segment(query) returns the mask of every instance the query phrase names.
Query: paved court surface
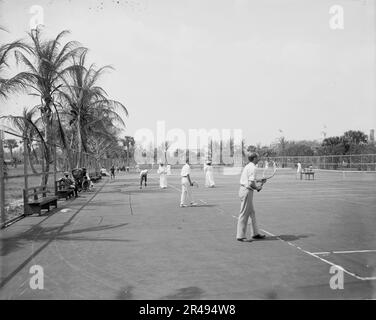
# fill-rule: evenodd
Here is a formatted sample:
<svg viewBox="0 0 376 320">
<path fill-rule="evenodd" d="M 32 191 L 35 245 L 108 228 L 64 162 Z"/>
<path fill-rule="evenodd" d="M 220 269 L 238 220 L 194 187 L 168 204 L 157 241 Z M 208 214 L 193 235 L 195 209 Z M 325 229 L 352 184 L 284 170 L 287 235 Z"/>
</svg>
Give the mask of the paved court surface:
<svg viewBox="0 0 376 320">
<path fill-rule="evenodd" d="M 148 188 L 138 190 L 138 178 L 136 174 L 121 175 L 114 181 L 107 180 L 96 185 L 96 190 L 72 201 L 60 201 L 58 210 L 48 215 L 28 217 L 0 231 L 0 281 L 0 299 L 367 299 L 376 298 L 376 199 L 376 175 L 361 174 L 354 177 L 317 172 L 315 181 L 296 180 L 293 171 L 281 170 L 265 186 L 263 191 L 255 194 L 255 204 L 259 225 L 268 236 L 266 240 L 241 243 L 235 240 L 236 220 L 240 203 L 237 196 L 239 176 L 223 175 L 217 172 L 215 177 L 218 188 L 209 189 L 203 188 L 203 174 L 199 171 L 192 172 L 201 187 L 194 190 L 194 196 L 200 207 L 179 209 L 179 179 L 176 173 L 168 179 L 169 189 L 159 190 L 157 175 L 151 173 Z M 344 268 L 344 290 L 332 290 L 328 284 L 332 275 L 328 272 L 333 264 Z M 29 284 L 32 265 L 41 265 L 44 271 L 44 290 L 32 290 Z"/>
</svg>

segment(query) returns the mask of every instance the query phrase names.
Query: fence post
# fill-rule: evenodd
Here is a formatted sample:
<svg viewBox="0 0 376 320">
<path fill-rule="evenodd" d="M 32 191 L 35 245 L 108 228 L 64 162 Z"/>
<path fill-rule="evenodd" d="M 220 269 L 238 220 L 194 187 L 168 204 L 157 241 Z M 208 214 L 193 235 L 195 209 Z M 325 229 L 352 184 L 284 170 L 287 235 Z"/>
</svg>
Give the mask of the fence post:
<svg viewBox="0 0 376 320">
<path fill-rule="evenodd" d="M 5 180 L 4 169 L 4 160 L 3 141 L 3 132 L 4 131 L 0 130 L 0 200 L 1 220 L 1 225 L 5 224 L 6 219 L 5 214 L 5 183 L 4 178 Z"/>
<path fill-rule="evenodd" d="M 27 191 L 22 194 L 27 194 L 28 184 L 28 177 L 27 160 L 28 159 L 27 152 L 27 141 L 25 137 L 23 139 L 23 147 L 24 173 L 24 189 Z M 24 215 L 28 214 L 26 205 L 25 204 L 25 198 L 24 200 Z"/>
</svg>

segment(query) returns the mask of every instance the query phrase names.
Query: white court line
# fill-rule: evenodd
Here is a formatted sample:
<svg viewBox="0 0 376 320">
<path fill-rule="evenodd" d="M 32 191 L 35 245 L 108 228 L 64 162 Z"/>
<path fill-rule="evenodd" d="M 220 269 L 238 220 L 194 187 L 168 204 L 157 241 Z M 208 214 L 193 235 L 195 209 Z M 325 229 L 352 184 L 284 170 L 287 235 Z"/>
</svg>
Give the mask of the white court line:
<svg viewBox="0 0 376 320">
<path fill-rule="evenodd" d="M 337 251 L 319 252 L 314 252 L 313 254 L 319 255 L 330 254 L 343 254 L 360 253 L 365 253 L 376 252 L 376 250 L 353 250 L 349 251 Z"/>
<path fill-rule="evenodd" d="M 317 253 L 313 253 L 303 249 L 300 247 L 288 241 L 286 241 L 275 235 L 265 230 L 261 229 L 259 229 L 266 233 L 286 243 L 302 252 L 303 252 L 320 260 L 332 266 L 342 269 L 342 271 L 346 273 L 351 276 L 355 277 L 356 279 L 364 281 L 365 280 L 376 280 L 376 276 L 374 277 L 361 277 L 352 272 L 349 271 L 344 268 L 343 267 L 333 263 L 317 255 Z"/>
<path fill-rule="evenodd" d="M 264 229 L 259 229 L 262 231 L 267 234 L 276 238 L 281 241 L 286 243 L 296 249 L 300 251 L 318 259 L 323 262 L 341 269 L 342 271 L 355 278 L 359 280 L 365 281 L 368 280 L 376 280 L 376 276 L 374 277 L 361 277 L 337 264 L 335 264 L 319 256 L 320 253 L 313 253 L 303 249 L 295 244 L 289 241 L 284 240 L 281 238 Z M 218 206 L 214 208 L 222 214 L 227 212 L 222 209 L 219 210 Z M 169 184 L 168 186 L 170 186 L 176 190 L 180 192 L 180 189 L 177 188 L 173 185 Z M 238 219 L 238 217 L 233 215 L 231 215 L 233 218 Z M 206 204 L 207 204 L 204 200 L 198 200 L 200 201 Z"/>
</svg>

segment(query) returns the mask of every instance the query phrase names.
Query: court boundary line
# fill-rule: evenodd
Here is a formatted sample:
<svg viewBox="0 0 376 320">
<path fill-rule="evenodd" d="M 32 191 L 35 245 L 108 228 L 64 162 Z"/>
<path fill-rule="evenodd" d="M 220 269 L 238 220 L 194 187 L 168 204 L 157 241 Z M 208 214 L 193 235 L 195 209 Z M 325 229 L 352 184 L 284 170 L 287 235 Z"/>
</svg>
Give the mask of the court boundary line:
<svg viewBox="0 0 376 320">
<path fill-rule="evenodd" d="M 318 255 L 335 254 L 343 254 L 360 253 L 371 253 L 375 252 L 376 254 L 376 250 L 372 249 L 368 249 L 364 250 L 358 250 L 338 251 L 334 251 L 316 252 L 312 253 Z"/>
<path fill-rule="evenodd" d="M 260 230 L 272 236 L 294 248 L 308 255 L 316 258 L 325 263 L 340 269 L 347 274 L 359 280 L 364 281 L 371 281 L 376 280 L 376 276 L 374 277 L 362 277 L 346 269 L 342 266 L 334 263 L 330 261 L 319 256 L 318 253 L 313 253 L 304 249 L 303 249 L 299 246 L 289 241 L 284 240 L 278 236 L 264 229 L 259 228 L 261 229 Z M 214 208 L 221 214 L 222 214 L 227 212 L 221 208 L 220 212 L 218 206 Z M 181 191 L 175 186 L 170 183 L 167 185 L 170 186 L 174 189 L 179 192 Z M 200 199 L 198 200 L 204 203 L 205 204 L 209 204 L 204 201 Z M 231 215 L 233 218 L 238 219 L 238 217 Z"/>
</svg>

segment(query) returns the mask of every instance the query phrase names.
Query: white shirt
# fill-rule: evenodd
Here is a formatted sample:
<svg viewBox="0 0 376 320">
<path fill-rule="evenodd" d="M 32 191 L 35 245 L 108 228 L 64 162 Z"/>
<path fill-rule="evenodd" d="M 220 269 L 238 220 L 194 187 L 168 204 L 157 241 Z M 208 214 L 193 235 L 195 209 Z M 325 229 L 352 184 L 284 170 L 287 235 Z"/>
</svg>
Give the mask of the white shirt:
<svg viewBox="0 0 376 320">
<path fill-rule="evenodd" d="M 209 172 L 213 172 L 213 167 L 208 165 L 207 165 L 204 170 L 205 173 Z"/>
<path fill-rule="evenodd" d="M 251 162 L 245 166 L 241 174 L 240 183 L 242 185 L 248 186 L 251 181 L 255 181 L 256 179 L 256 167 L 254 163 Z"/>
<path fill-rule="evenodd" d="M 148 170 L 146 169 L 142 170 L 140 173 L 140 177 L 143 175 L 148 173 Z"/>
<path fill-rule="evenodd" d="M 191 169 L 190 171 L 190 166 L 187 164 L 185 164 L 182 168 L 181 172 L 181 176 L 184 177 L 188 175 L 190 175 Z"/>
<path fill-rule="evenodd" d="M 160 166 L 157 172 L 159 174 L 166 174 L 167 172 L 167 171 L 166 167 L 162 166 Z"/>
<path fill-rule="evenodd" d="M 297 172 L 301 172 L 302 170 L 302 168 L 301 163 L 298 163 L 297 165 L 298 169 L 297 167 Z"/>
</svg>

